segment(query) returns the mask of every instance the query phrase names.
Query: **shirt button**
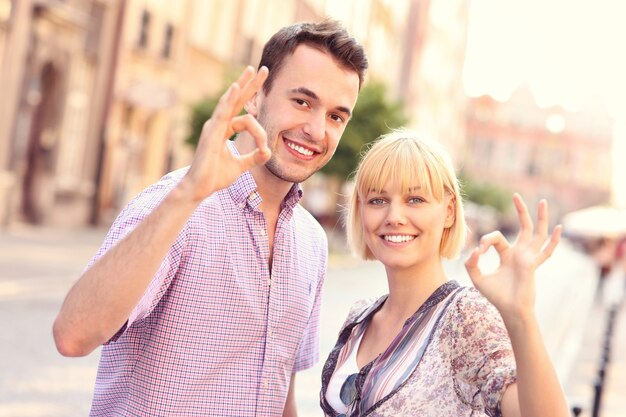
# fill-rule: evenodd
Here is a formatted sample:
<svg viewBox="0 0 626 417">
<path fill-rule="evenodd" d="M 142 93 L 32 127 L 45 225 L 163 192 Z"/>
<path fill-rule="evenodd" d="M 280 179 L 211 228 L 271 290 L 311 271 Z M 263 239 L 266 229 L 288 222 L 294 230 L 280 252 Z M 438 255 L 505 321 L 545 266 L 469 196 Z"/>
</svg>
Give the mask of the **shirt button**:
<svg viewBox="0 0 626 417">
<path fill-rule="evenodd" d="M 268 332 L 268 336 L 271 337 L 273 337 L 273 332 L 274 334 L 273 330 L 270 329 Z"/>
<path fill-rule="evenodd" d="M 267 389 L 269 385 L 267 379 L 263 379 L 262 382 L 262 387 L 266 389 Z"/>
<path fill-rule="evenodd" d="M 259 232 L 261 236 L 265 236 L 266 234 L 266 232 L 264 228 L 261 228 L 259 231 Z"/>
</svg>

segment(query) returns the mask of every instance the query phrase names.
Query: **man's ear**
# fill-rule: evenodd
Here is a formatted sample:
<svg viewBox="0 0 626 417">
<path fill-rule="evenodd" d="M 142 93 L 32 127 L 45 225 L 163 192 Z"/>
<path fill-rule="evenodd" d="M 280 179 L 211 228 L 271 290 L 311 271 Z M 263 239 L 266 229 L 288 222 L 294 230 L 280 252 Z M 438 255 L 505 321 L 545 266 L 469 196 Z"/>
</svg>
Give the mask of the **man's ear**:
<svg viewBox="0 0 626 417">
<path fill-rule="evenodd" d="M 244 108 L 248 114 L 250 114 L 254 117 L 256 118 L 258 114 L 260 95 L 257 91 L 249 100 L 245 103 Z"/>
<path fill-rule="evenodd" d="M 445 220 L 444 227 L 447 228 L 451 227 L 455 222 L 456 218 L 456 199 L 455 197 L 449 196 L 447 199 L 446 216 Z"/>
</svg>

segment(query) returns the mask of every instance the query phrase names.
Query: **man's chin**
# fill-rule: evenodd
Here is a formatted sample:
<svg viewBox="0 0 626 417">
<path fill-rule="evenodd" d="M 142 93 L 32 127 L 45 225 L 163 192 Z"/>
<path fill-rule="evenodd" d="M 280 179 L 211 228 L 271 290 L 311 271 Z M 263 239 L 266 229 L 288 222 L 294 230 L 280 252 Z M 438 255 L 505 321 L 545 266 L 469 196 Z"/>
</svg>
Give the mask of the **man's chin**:
<svg viewBox="0 0 626 417">
<path fill-rule="evenodd" d="M 292 169 L 288 166 L 282 165 L 277 164 L 275 160 L 273 161 L 270 159 L 265 165 L 269 172 L 276 177 L 286 182 L 295 183 L 302 183 L 313 175 L 317 170 L 310 170 L 305 171 L 301 169 Z"/>
</svg>

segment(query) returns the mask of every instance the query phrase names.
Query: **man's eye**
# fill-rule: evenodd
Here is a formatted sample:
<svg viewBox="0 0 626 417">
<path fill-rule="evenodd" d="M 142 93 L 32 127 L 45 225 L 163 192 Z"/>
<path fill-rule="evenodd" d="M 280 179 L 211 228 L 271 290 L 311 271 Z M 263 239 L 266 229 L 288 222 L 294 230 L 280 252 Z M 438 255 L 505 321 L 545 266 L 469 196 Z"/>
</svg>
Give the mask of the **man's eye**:
<svg viewBox="0 0 626 417">
<path fill-rule="evenodd" d="M 308 103 L 305 100 L 297 98 L 293 100 L 300 106 L 304 106 L 308 107 Z"/>
<path fill-rule="evenodd" d="M 341 116 L 336 114 L 332 114 L 331 116 L 330 114 L 331 119 L 339 123 L 344 123 L 345 119 Z"/>
</svg>

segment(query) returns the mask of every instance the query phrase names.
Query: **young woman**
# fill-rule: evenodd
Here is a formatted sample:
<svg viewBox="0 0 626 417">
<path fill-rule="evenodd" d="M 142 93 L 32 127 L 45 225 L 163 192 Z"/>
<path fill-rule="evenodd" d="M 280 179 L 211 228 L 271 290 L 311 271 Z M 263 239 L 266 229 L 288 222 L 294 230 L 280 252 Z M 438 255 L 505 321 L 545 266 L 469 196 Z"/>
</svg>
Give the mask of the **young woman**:
<svg viewBox="0 0 626 417">
<path fill-rule="evenodd" d="M 569 416 L 566 401 L 542 339 L 534 310 L 534 270 L 552 254 L 560 239 L 561 227 L 557 226 L 548 238 L 548 210 L 546 201 L 539 202 L 536 228 L 521 197 L 516 194 L 513 199 L 519 217 L 520 229 L 516 241 L 511 243 L 498 231 L 483 236 L 465 264 L 475 288 L 465 288 L 446 277 L 441 258 L 455 258 L 464 244 L 466 229 L 459 185 L 448 155 L 441 147 L 405 131 L 397 131 L 378 139 L 361 161 L 348 213 L 348 240 L 354 252 L 363 259 L 376 259 L 384 264 L 390 293 L 372 302 L 361 302 L 354 305 L 324 366 L 322 377 L 321 405 L 326 416 Z M 488 275 L 478 268 L 479 259 L 493 245 L 500 257 L 499 267 Z"/>
</svg>

